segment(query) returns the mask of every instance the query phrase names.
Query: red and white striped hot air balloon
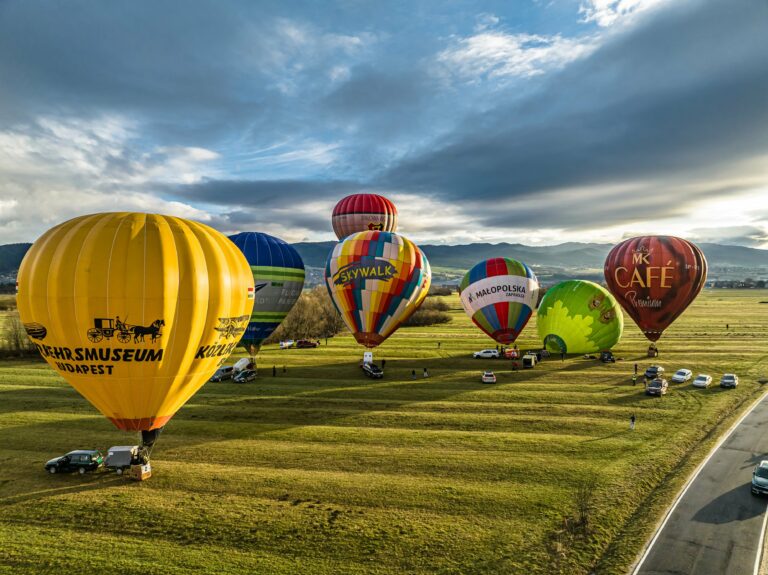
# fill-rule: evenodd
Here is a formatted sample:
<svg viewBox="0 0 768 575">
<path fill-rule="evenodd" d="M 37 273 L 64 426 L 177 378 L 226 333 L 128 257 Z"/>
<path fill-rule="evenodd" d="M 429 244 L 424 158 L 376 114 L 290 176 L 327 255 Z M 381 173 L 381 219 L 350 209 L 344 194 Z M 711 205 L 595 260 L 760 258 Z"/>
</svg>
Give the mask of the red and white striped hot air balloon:
<svg viewBox="0 0 768 575">
<path fill-rule="evenodd" d="M 376 231 L 395 232 L 397 228 L 397 210 L 395 206 L 389 199 L 377 194 L 360 193 L 348 196 L 339 201 L 333 210 L 332 219 L 332 225 L 335 233 L 340 240 L 351 234 L 363 231 Z"/>
</svg>

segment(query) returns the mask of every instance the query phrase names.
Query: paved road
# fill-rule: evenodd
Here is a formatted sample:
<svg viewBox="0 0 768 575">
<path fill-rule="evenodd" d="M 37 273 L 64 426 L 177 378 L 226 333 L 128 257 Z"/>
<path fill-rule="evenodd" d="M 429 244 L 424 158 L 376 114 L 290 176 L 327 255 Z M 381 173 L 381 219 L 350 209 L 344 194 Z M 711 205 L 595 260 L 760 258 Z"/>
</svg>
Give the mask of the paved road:
<svg viewBox="0 0 768 575">
<path fill-rule="evenodd" d="M 753 467 L 763 459 L 768 459 L 768 396 L 758 404 L 709 459 L 680 500 L 642 562 L 635 571 L 635 575 L 750 575 L 754 572 L 756 560 L 762 546 L 761 536 L 768 499 L 752 497 L 749 486 Z"/>
</svg>

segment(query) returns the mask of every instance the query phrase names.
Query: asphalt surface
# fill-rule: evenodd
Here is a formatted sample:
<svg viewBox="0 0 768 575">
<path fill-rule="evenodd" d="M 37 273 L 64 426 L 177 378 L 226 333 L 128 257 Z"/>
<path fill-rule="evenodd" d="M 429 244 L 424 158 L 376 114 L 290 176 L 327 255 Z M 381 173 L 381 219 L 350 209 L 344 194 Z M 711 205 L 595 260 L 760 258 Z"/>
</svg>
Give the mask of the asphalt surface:
<svg viewBox="0 0 768 575">
<path fill-rule="evenodd" d="M 753 468 L 763 459 L 768 459 L 768 397 L 765 397 L 737 427 L 706 463 L 677 504 L 638 568 L 634 571 L 635 575 L 744 575 L 754 573 L 756 561 L 762 547 L 762 532 L 768 497 L 755 497 L 749 492 Z"/>
</svg>

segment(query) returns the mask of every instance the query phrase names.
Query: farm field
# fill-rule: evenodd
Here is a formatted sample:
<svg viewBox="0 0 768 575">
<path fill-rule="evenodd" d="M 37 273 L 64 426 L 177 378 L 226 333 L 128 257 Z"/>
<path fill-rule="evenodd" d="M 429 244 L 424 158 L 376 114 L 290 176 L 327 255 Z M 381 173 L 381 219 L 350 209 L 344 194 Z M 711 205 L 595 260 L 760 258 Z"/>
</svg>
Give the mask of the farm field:
<svg viewBox="0 0 768 575">
<path fill-rule="evenodd" d="M 764 391 L 757 380 L 768 376 L 768 303 L 768 290 L 705 290 L 658 343 L 668 376 L 681 366 L 712 375 L 716 386 L 705 391 L 674 383 L 664 398 L 645 397 L 641 380 L 633 387 L 630 379 L 635 361 L 642 371 L 653 362 L 644 356 L 648 341 L 625 315 L 625 335 L 614 353 L 623 359 L 612 365 L 575 356 L 548 359 L 532 370 L 512 371 L 509 361 L 471 359 L 471 352 L 494 345 L 465 315 L 456 295 L 445 299 L 452 305 L 452 322 L 429 328 L 403 328 L 374 352 L 376 361 L 387 360 L 384 380 L 366 380 L 357 364 L 363 353 L 350 336 L 340 335 L 316 349 L 286 350 L 265 346 L 259 357 L 260 378 L 251 384 L 208 383 L 170 422 L 153 452 L 153 478 L 138 484 L 110 473 L 47 476 L 43 462 L 75 448 L 99 448 L 135 442 L 133 437 L 116 430 L 42 361 L 4 361 L 0 363 L 0 573 L 60 573 L 66 564 L 84 573 L 114 573 L 407 574 L 625 574 L 669 502 L 721 432 Z M 716 384 L 725 371 L 736 371 L 742 380 L 737 390 L 721 390 Z M 534 317 L 518 342 L 522 349 L 538 347 Z M 579 503 L 590 503 L 587 528 L 575 527 Z M 484 368 L 496 371 L 498 384 L 482 385 L 479 377 Z M 637 430 L 627 429 L 631 413 L 637 415 Z"/>
</svg>

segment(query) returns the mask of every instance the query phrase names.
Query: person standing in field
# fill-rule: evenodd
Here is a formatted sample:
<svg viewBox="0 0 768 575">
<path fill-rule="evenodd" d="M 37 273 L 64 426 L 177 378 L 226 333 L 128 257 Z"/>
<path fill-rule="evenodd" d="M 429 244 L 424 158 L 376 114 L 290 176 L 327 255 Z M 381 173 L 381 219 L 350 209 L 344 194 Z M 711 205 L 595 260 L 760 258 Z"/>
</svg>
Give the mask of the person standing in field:
<svg viewBox="0 0 768 575">
<path fill-rule="evenodd" d="M 272 374 L 274 378 L 277 374 L 276 366 L 274 364 L 273 367 Z"/>
<path fill-rule="evenodd" d="M 382 371 L 385 368 L 386 364 L 386 359 L 382 359 L 381 366 L 382 364 Z"/>
<path fill-rule="evenodd" d="M 636 417 L 634 413 L 630 415 L 630 424 L 629 428 L 630 430 L 634 430 L 635 428 Z"/>
<path fill-rule="evenodd" d="M 636 384 L 637 379 L 637 375 L 635 372 L 632 377 L 632 385 L 635 386 Z"/>
<path fill-rule="evenodd" d="M 441 342 L 439 340 L 437 343 L 437 347 L 439 350 L 441 346 Z"/>
<path fill-rule="evenodd" d="M 423 377 L 426 378 L 429 376 L 428 370 L 425 366 L 425 368 L 423 368 Z"/>
<path fill-rule="evenodd" d="M 412 379 L 416 380 L 416 372 L 414 368 L 412 371 Z"/>
</svg>

